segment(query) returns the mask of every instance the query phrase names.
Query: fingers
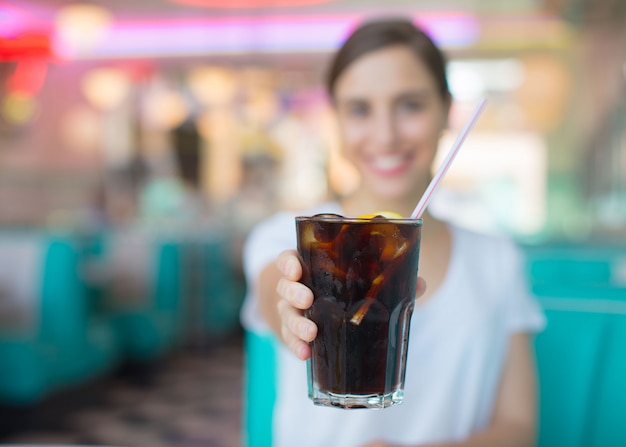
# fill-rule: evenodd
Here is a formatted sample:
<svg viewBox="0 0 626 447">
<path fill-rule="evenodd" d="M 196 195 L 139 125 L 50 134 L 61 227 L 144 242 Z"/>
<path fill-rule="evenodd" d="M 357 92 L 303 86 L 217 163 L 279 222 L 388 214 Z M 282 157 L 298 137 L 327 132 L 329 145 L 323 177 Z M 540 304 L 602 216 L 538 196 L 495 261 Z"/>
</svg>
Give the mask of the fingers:
<svg viewBox="0 0 626 447">
<path fill-rule="evenodd" d="M 313 302 L 313 292 L 303 284 L 297 282 L 302 275 L 302 268 L 297 253 L 293 250 L 289 250 L 280 254 L 275 263 L 282 275 L 277 284 L 276 290 L 280 298 L 277 308 L 281 324 L 281 331 L 280 335 L 284 343 L 298 358 L 305 360 L 311 355 L 308 343 L 314 340 L 317 334 L 317 326 L 311 321 L 303 316 L 303 311 L 309 308 Z"/>
<path fill-rule="evenodd" d="M 314 339 L 317 334 L 317 326 L 312 322 L 303 316 L 301 312 L 288 304 L 284 299 L 278 302 L 278 310 L 281 321 L 281 337 L 286 346 L 301 360 L 305 360 L 310 357 L 311 353 L 308 343 Z"/>
<path fill-rule="evenodd" d="M 295 250 L 286 250 L 281 253 L 276 260 L 276 264 L 283 277 L 292 281 L 297 281 L 301 278 L 302 274 L 302 268 L 299 259 Z"/>
<path fill-rule="evenodd" d="M 299 339 L 305 342 L 312 342 L 317 334 L 317 326 L 311 321 L 303 316 L 301 312 L 295 309 L 285 301 L 280 301 L 278 305 L 278 309 L 284 328 Z"/>
<path fill-rule="evenodd" d="M 280 254 L 276 261 L 277 265 L 283 276 L 279 280 L 277 284 L 276 290 L 281 299 L 287 301 L 289 304 L 297 309 L 306 310 L 312 305 L 314 297 L 312 291 L 308 287 L 296 281 L 300 279 L 302 272 L 301 264 L 294 251 L 289 250 Z"/>
<path fill-rule="evenodd" d="M 303 284 L 289 280 L 283 277 L 278 280 L 276 290 L 281 299 L 287 301 L 292 306 L 301 310 L 305 310 L 312 306 L 313 300 L 313 294 L 311 290 Z"/>
</svg>

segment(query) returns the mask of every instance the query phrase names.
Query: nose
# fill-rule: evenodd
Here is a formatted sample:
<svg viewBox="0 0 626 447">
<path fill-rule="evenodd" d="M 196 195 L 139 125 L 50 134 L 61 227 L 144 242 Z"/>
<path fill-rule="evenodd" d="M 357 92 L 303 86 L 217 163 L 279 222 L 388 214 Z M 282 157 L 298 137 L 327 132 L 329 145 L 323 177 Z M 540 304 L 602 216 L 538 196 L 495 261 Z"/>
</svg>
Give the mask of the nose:
<svg viewBox="0 0 626 447">
<path fill-rule="evenodd" d="M 397 127 L 392 113 L 389 111 L 380 110 L 375 116 L 371 129 L 373 140 L 380 149 L 391 150 L 395 145 L 397 137 Z"/>
</svg>

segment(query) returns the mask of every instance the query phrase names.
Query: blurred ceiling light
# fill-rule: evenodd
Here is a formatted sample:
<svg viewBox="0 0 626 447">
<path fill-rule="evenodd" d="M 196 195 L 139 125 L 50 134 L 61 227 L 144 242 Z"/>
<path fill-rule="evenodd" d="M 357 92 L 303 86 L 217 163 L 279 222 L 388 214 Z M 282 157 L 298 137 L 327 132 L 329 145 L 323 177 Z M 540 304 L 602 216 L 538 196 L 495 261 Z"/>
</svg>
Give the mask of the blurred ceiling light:
<svg viewBox="0 0 626 447">
<path fill-rule="evenodd" d="M 531 128 L 546 132 L 555 129 L 564 119 L 568 102 L 571 96 L 573 83 L 571 70 L 564 59 L 547 55 L 527 55 L 522 58 L 525 75 L 523 81 L 515 93 L 515 99 L 524 112 L 527 123 Z"/>
<path fill-rule="evenodd" d="M 279 7 L 289 7 L 306 6 L 330 3 L 335 0 L 231 0 L 227 1 L 221 0 L 169 0 L 170 2 L 180 4 L 202 7 L 228 9 L 270 8 Z"/>
<path fill-rule="evenodd" d="M 266 127 L 275 119 L 278 114 L 279 108 L 279 101 L 276 93 L 272 90 L 260 90 L 249 96 L 249 97 L 243 107 L 243 114 L 248 124 L 255 128 Z"/>
<path fill-rule="evenodd" d="M 456 99 L 463 100 L 474 100 L 484 95 L 486 91 L 510 92 L 515 90 L 522 84 L 524 77 L 524 64 L 518 59 L 505 59 L 483 60 L 473 59 L 475 60 L 463 60 L 451 61 L 448 65 L 448 74 L 451 92 Z"/>
<path fill-rule="evenodd" d="M 484 95 L 486 88 L 484 81 L 477 72 L 463 68 L 458 68 L 450 67 L 448 71 L 449 84 L 450 90 L 454 99 L 464 101 L 470 101 L 481 97 Z"/>
<path fill-rule="evenodd" d="M 274 90 L 277 86 L 278 76 L 275 70 L 270 70 L 270 69 L 251 66 L 252 67 L 246 67 L 239 71 L 239 77 L 243 92 L 247 95 L 254 94 L 259 91 Z"/>
<path fill-rule="evenodd" d="M 33 97 L 22 92 L 15 92 L 7 94 L 2 104 L 2 114 L 6 121 L 12 124 L 18 125 L 22 125 L 27 123 L 33 119 L 38 109 L 37 103 Z"/>
<path fill-rule="evenodd" d="M 120 69 L 107 67 L 90 70 L 84 77 L 81 84 L 81 88 L 84 95 L 91 104 L 100 110 L 108 111 L 116 108 L 120 106 L 128 96 L 131 87 L 128 75 Z"/>
<path fill-rule="evenodd" d="M 77 153 L 91 154 L 96 152 L 99 148 L 100 141 L 102 137 L 102 123 L 100 118 L 97 113 L 84 104 L 70 108 L 61 118 L 61 122 L 60 131 L 63 142 L 69 149 Z"/>
<path fill-rule="evenodd" d="M 237 89 L 237 83 L 234 75 L 232 71 L 225 68 L 215 67 L 198 67 L 191 70 L 187 77 L 187 82 L 192 93 L 199 102 L 205 105 L 214 106 L 225 105 L 231 102 L 235 96 Z"/>
<path fill-rule="evenodd" d="M 183 123 L 189 114 L 189 108 L 183 96 L 177 90 L 159 90 L 151 93 L 146 99 L 144 106 L 144 111 L 146 119 L 148 125 L 160 129 L 172 129 Z"/>
<path fill-rule="evenodd" d="M 58 12 L 56 18 L 56 36 L 58 40 L 56 47 L 57 53 L 65 57 L 83 56 L 90 53 L 102 40 L 105 35 L 112 21 L 112 17 L 109 11 L 103 7 L 92 4 L 87 4 L 75 3 L 62 7 Z"/>
</svg>

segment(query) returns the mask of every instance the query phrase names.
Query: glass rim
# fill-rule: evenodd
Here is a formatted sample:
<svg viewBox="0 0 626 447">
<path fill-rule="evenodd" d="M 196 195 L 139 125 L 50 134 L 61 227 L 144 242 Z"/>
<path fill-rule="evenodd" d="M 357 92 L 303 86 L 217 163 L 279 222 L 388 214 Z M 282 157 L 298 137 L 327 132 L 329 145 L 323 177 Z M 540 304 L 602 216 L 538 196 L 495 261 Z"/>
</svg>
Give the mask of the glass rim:
<svg viewBox="0 0 626 447">
<path fill-rule="evenodd" d="M 367 224 L 383 224 L 388 223 L 401 224 L 422 225 L 423 221 L 420 217 L 419 219 L 405 218 L 387 218 L 385 217 L 377 218 L 349 217 L 321 216 L 296 216 L 295 218 L 296 222 L 310 221 L 319 222 L 339 222 L 344 223 Z"/>
</svg>

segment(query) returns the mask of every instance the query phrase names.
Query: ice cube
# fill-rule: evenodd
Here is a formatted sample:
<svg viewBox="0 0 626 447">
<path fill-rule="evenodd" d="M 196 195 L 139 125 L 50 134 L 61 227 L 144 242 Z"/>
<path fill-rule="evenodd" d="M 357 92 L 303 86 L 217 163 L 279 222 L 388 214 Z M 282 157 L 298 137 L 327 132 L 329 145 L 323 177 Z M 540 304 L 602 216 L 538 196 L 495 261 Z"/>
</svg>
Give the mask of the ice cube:
<svg viewBox="0 0 626 447">
<path fill-rule="evenodd" d="M 332 242 L 337 237 L 343 226 L 342 224 L 343 216 L 327 213 L 325 214 L 318 214 L 314 216 L 317 220 L 313 222 L 313 228 L 315 239 L 320 242 Z"/>
</svg>

